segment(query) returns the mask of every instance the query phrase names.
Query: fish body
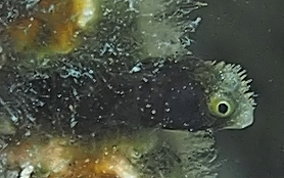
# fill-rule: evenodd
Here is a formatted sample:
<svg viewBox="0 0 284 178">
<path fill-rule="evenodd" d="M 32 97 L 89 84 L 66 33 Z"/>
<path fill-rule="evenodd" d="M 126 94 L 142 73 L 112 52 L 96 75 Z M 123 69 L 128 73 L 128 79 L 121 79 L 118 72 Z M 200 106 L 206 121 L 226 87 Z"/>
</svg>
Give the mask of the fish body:
<svg viewBox="0 0 284 178">
<path fill-rule="evenodd" d="M 38 125 L 47 129 L 70 131 L 74 129 L 79 134 L 90 134 L 101 128 L 117 128 L 122 127 L 135 129 L 144 128 L 161 128 L 177 130 L 187 130 L 191 131 L 209 129 L 244 128 L 252 124 L 253 120 L 254 102 L 247 83 L 244 79 L 242 69 L 238 66 L 229 65 L 201 60 L 187 56 L 175 60 L 174 58 L 154 59 L 128 67 L 132 64 L 123 63 L 99 64 L 94 68 L 81 65 L 81 67 L 64 65 L 52 70 L 32 75 L 28 75 L 17 78 L 18 85 L 11 87 L 10 96 L 20 103 L 20 107 L 15 109 L 21 109 L 25 116 L 29 116 L 34 119 L 22 119 L 22 121 L 33 120 Z"/>
</svg>

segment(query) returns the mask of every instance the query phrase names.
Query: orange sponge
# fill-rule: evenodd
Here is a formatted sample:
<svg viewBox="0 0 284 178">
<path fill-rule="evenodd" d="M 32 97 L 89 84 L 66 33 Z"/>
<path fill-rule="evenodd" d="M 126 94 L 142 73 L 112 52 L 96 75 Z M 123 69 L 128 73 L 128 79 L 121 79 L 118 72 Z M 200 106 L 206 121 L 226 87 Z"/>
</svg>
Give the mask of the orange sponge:
<svg viewBox="0 0 284 178">
<path fill-rule="evenodd" d="M 25 53 L 34 52 L 38 53 L 38 56 L 54 54 L 66 54 L 73 50 L 78 43 L 78 35 L 82 32 L 87 29 L 88 26 L 99 19 L 100 13 L 100 4 L 98 0 L 42 0 L 34 8 L 31 15 L 16 20 L 8 25 L 7 31 L 10 36 L 12 42 L 15 46 L 16 51 Z"/>
</svg>

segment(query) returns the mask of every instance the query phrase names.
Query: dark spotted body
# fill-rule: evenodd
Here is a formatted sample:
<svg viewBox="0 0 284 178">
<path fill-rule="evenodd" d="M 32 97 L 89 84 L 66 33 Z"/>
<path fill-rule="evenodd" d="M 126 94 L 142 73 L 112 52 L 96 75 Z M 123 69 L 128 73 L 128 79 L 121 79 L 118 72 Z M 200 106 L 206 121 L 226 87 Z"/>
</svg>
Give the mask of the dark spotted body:
<svg viewBox="0 0 284 178">
<path fill-rule="evenodd" d="M 179 62 L 167 60 L 163 62 L 158 62 L 152 61 L 137 65 L 124 70 L 116 70 L 119 66 L 114 64 L 107 66 L 98 66 L 94 69 L 86 67 L 77 67 L 60 66 L 57 70 L 34 74 L 29 76 L 16 77 L 18 81 L 10 87 L 9 95 L 17 101 L 18 105 L 13 105 L 15 111 L 20 108 L 21 113 L 15 113 L 20 117 L 31 117 L 28 119 L 24 119 L 35 123 L 46 129 L 51 129 L 67 131 L 70 129 L 82 134 L 90 134 L 103 127 L 128 127 L 133 129 L 149 127 L 159 127 L 171 129 L 194 130 L 202 129 L 211 127 L 213 123 L 213 119 L 208 119 L 208 114 L 205 105 L 206 99 L 202 86 L 194 78 L 193 71 L 195 60 L 183 60 Z"/>
</svg>

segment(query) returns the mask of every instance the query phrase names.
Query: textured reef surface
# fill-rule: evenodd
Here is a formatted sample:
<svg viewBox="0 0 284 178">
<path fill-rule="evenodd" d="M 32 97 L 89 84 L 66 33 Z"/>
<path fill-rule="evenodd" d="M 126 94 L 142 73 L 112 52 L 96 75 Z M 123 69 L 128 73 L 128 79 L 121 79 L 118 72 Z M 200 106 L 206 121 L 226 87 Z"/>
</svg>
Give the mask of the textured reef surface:
<svg viewBox="0 0 284 178">
<path fill-rule="evenodd" d="M 246 79 L 246 72 L 238 65 L 203 60 L 193 56 L 188 48 L 192 42 L 191 35 L 196 29 L 201 19 L 190 20 L 190 12 L 207 4 L 189 0 L 166 1 L 136 0 L 27 0 L 23 1 L 3 0 L 0 4 L 0 148 L 0 178 L 43 178 L 81 177 L 100 178 L 138 178 L 217 177 L 219 164 L 216 160 L 217 152 L 215 148 L 214 132 L 223 129 L 242 129 L 252 124 L 255 104 L 250 87 L 251 80 Z"/>
</svg>

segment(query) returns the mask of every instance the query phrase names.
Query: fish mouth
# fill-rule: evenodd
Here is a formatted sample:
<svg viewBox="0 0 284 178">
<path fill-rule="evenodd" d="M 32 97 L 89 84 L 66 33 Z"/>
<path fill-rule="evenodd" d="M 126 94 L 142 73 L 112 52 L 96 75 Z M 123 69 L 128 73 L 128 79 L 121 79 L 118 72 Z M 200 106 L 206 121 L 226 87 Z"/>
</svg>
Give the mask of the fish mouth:
<svg viewBox="0 0 284 178">
<path fill-rule="evenodd" d="M 230 122 L 229 122 L 228 126 L 224 126 L 221 130 L 227 129 L 231 130 L 240 129 L 244 129 L 252 125 L 253 125 L 254 121 L 254 108 L 252 107 L 246 111 L 241 113 L 240 116 L 239 116 L 234 120 Z"/>
<path fill-rule="evenodd" d="M 251 120 L 249 120 L 246 122 L 238 122 L 232 125 L 228 126 L 225 127 L 220 130 L 223 130 L 225 129 L 230 130 L 235 130 L 244 129 L 252 125 L 254 121 L 252 118 Z"/>
</svg>

